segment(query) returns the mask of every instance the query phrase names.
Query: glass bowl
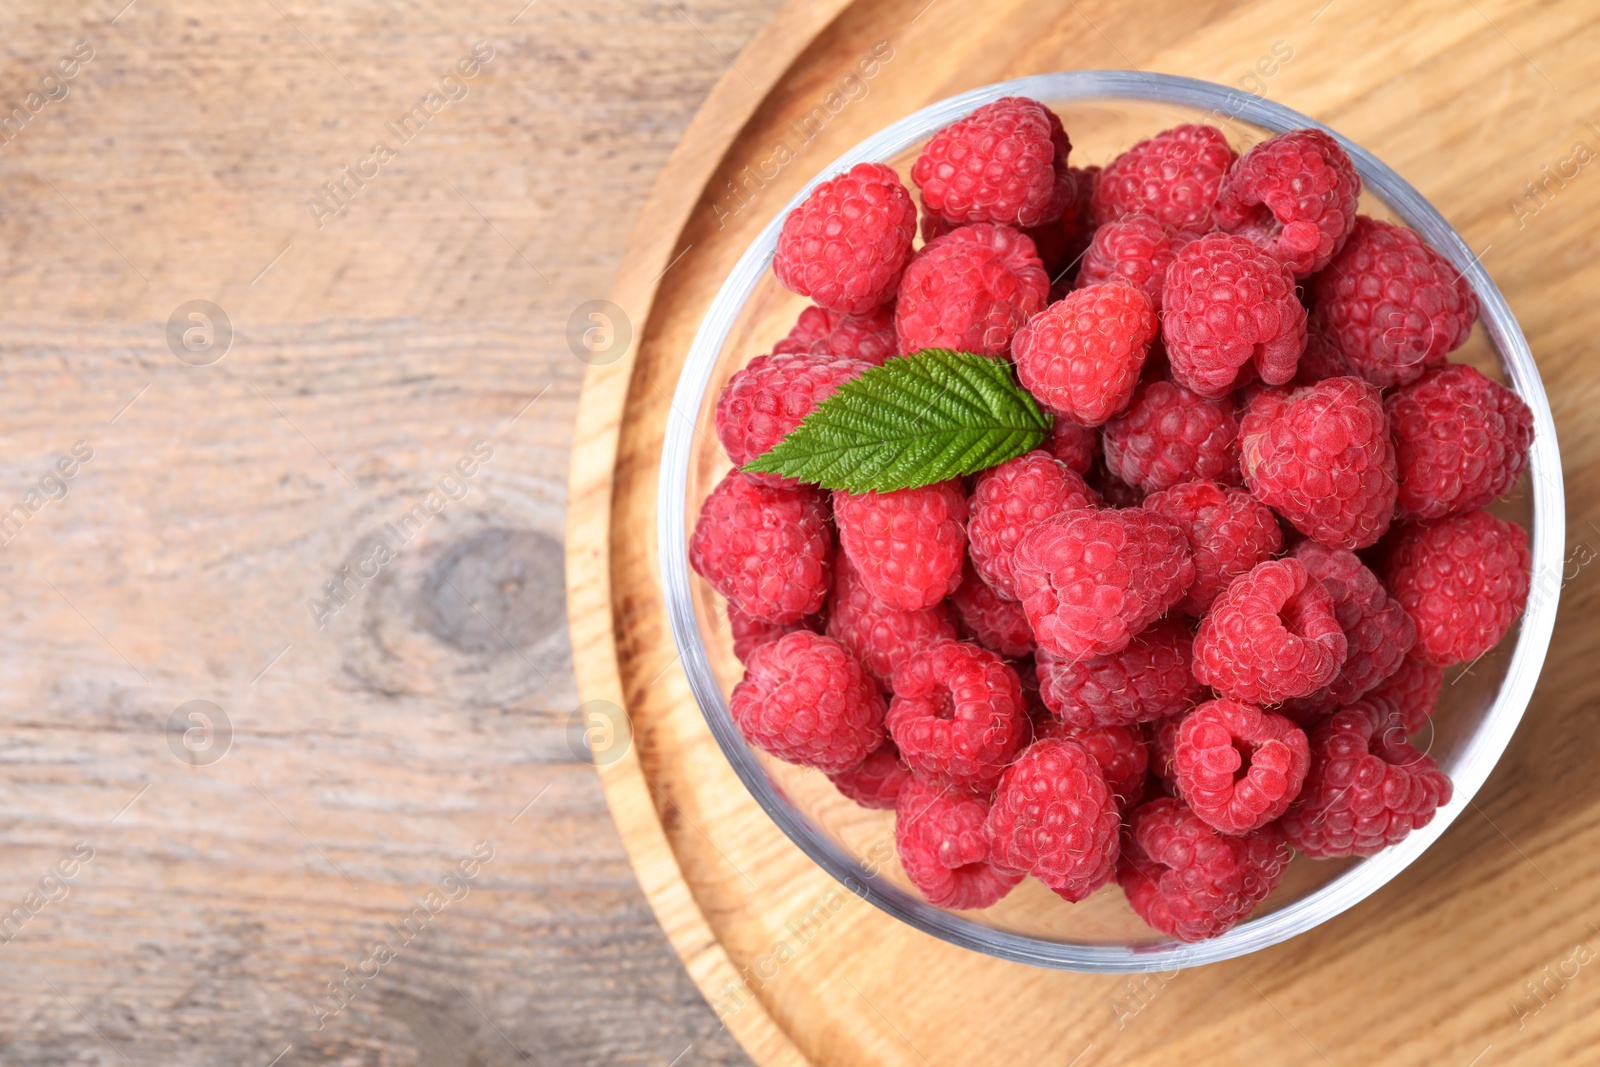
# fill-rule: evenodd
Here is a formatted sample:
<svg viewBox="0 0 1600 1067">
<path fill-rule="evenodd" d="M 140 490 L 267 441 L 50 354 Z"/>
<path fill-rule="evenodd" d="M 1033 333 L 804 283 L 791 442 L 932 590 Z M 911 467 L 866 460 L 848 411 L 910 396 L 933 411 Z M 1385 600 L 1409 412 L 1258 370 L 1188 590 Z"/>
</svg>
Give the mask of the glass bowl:
<svg viewBox="0 0 1600 1067">
<path fill-rule="evenodd" d="M 1186 78 L 1121 71 L 1084 71 L 1033 76 L 980 88 L 926 107 L 868 138 L 821 172 L 765 227 L 734 268 L 710 306 L 687 356 L 668 420 L 659 485 L 659 560 L 671 628 L 694 695 L 716 740 L 751 794 L 797 846 L 852 891 L 905 923 L 970 950 L 1034 965 L 1090 972 L 1159 972 L 1237 957 L 1286 940 L 1350 908 L 1400 873 L 1439 837 L 1473 798 L 1508 743 L 1530 699 L 1551 636 L 1561 578 L 1565 535 L 1561 469 L 1551 414 L 1529 347 L 1504 299 L 1465 242 L 1418 192 L 1370 153 L 1339 136 L 1364 181 L 1361 211 L 1410 225 L 1457 266 L 1478 295 L 1482 316 L 1467 345 L 1451 355 L 1510 385 L 1530 405 L 1536 422 L 1528 476 L 1495 511 L 1526 526 L 1531 535 L 1534 587 L 1520 625 L 1478 663 L 1451 671 L 1431 730 L 1413 741 L 1430 752 L 1454 782 L 1454 797 L 1428 826 L 1372 858 L 1322 861 L 1296 856 L 1283 883 L 1246 922 L 1212 940 L 1185 946 L 1144 926 L 1113 883 L 1080 904 L 1068 905 L 1031 878 L 987 911 L 955 912 L 928 905 L 914 893 L 893 856 L 893 812 L 863 810 L 839 795 L 821 773 L 784 764 L 748 746 L 729 715 L 726 698 L 742 671 L 732 652 L 722 600 L 688 566 L 686 544 L 701 503 L 730 465 L 714 440 L 714 398 L 733 372 L 785 334 L 807 301 L 780 288 L 769 269 L 782 219 L 819 182 L 863 161 L 887 162 L 905 178 L 920 146 L 934 131 L 978 106 L 1009 94 L 1033 97 L 1056 109 L 1071 137 L 1074 164 L 1104 163 L 1138 140 L 1181 122 L 1208 122 L 1222 128 L 1238 150 L 1280 131 L 1321 124 L 1290 109 L 1223 86 Z"/>
</svg>

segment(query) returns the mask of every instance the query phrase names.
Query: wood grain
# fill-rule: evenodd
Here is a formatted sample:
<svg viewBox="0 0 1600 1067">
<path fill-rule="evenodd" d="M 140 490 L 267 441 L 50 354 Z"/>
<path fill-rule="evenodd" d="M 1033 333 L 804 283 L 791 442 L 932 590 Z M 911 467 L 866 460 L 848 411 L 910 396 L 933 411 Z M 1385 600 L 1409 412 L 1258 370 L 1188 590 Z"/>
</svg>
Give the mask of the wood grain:
<svg viewBox="0 0 1600 1067">
<path fill-rule="evenodd" d="M 582 692 L 625 703 L 636 735 L 631 755 L 604 772 L 608 797 L 653 906 L 707 996 L 759 1062 L 820 1064 L 1127 1063 L 1520 1063 L 1596 1062 L 1600 976 L 1580 960 L 1600 952 L 1600 794 L 1589 771 L 1600 750 L 1590 719 L 1598 688 L 1588 664 L 1598 641 L 1581 620 L 1595 604 L 1596 491 L 1591 342 L 1600 320 L 1587 294 L 1600 277 L 1590 252 L 1600 229 L 1600 182 L 1591 171 L 1600 140 L 1600 94 L 1591 60 L 1600 24 L 1582 2 L 1390 5 L 1364 0 L 1320 4 L 1219 0 L 1194 5 L 998 0 L 981 4 L 854 3 L 809 42 L 741 127 L 693 125 L 677 156 L 721 160 L 702 183 L 679 172 L 636 237 L 619 292 L 646 301 L 648 320 L 631 361 L 589 378 L 581 417 L 595 451 L 575 465 L 570 537 L 569 563 Z M 1479 253 L 1521 319 L 1549 389 L 1564 450 L 1572 563 L 1550 661 L 1522 728 L 1474 806 L 1424 858 L 1378 895 L 1308 935 L 1245 959 L 1176 975 L 1128 979 L 1051 973 L 993 961 L 936 942 L 847 897 L 779 833 L 744 792 L 703 726 L 665 629 L 654 553 L 656 470 L 670 396 L 689 340 L 723 277 L 758 229 L 815 170 L 870 132 L 930 101 L 986 82 L 1040 71 L 1131 66 L 1241 85 L 1323 119 L 1375 152 L 1431 198 Z M 751 190 L 750 205 L 730 214 L 726 192 L 880 40 L 895 51 L 864 97 L 843 108 L 791 166 Z M 824 904 L 834 917 L 787 962 L 770 964 L 794 921 Z M 732 117 L 750 88 L 725 81 L 706 106 Z M 776 47 L 739 61 L 762 71 L 793 53 Z M 1264 74 L 1275 45 L 1294 54 Z"/>
<path fill-rule="evenodd" d="M 471 1065 L 747 1062 L 683 972 L 635 883 L 593 774 L 568 728 L 577 700 L 565 627 L 561 545 L 570 427 L 584 369 L 565 336 L 574 306 L 605 295 L 639 203 L 712 84 L 772 12 L 768 0 L 679 3 L 299 3 L 92 2 L 9 5 L 0 22 L 0 118 L 41 90 L 37 114 L 0 137 L 0 513 L 23 501 L 24 524 L 1 537 L 0 1062 L 7 1064 Z M 479 440 L 494 452 L 425 525 L 320 628 L 309 605 L 431 492 Z M 164 329 L 176 306 L 198 298 L 223 307 L 236 335 L 221 361 L 196 367 L 170 351 Z M 175 755 L 168 717 L 191 699 L 219 705 L 233 736 L 211 764 Z M 320 228 L 307 203 L 381 140 L 396 151 Z M 398 951 L 319 1029 L 319 997 L 369 959 L 379 938 Z M 26 495 L 79 440 L 94 451 L 58 498 L 29 509 Z M 432 91 L 441 95 L 420 133 L 402 142 L 389 127 Z M 479 841 L 495 850 L 470 883 L 439 885 Z M 94 53 L 64 82 L 43 80 L 81 39 Z M 494 51 L 472 79 L 444 82 L 480 40 Z M 431 889 L 448 903 L 415 917 Z"/>
</svg>

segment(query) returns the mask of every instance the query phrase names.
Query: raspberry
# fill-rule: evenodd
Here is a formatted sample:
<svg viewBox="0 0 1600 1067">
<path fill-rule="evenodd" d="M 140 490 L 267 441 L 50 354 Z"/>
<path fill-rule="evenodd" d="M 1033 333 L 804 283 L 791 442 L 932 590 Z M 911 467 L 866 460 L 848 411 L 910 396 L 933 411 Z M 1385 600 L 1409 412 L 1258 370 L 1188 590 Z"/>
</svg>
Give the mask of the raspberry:
<svg viewBox="0 0 1600 1067">
<path fill-rule="evenodd" d="M 741 468 L 775 446 L 843 383 L 855 377 L 871 365 L 863 361 L 842 357 L 806 354 L 777 354 L 758 356 L 733 376 L 718 398 L 715 415 L 717 437 L 736 468 Z M 799 481 L 768 474 L 751 474 L 751 478 L 766 485 L 795 487 Z"/>
<path fill-rule="evenodd" d="M 1072 740 L 1081 745 L 1100 768 L 1119 811 L 1124 813 L 1132 809 L 1143 797 L 1148 776 L 1149 752 L 1141 729 L 1137 726 L 1112 725 L 1081 728 L 1070 727 L 1051 717 L 1040 725 L 1035 734 L 1037 740 Z"/>
<path fill-rule="evenodd" d="M 959 586 L 966 539 L 964 527 L 968 503 L 959 481 L 953 480 L 922 487 L 883 493 L 852 494 L 841 490 L 832 494 L 841 545 L 858 571 L 862 583 L 882 604 L 907 610 L 931 608 Z"/>
<path fill-rule="evenodd" d="M 1359 215 L 1353 231 L 1342 249 L 1310 285 L 1313 303 L 1331 338 L 1357 373 L 1381 388 L 1410 382 L 1465 342 L 1478 315 L 1477 299 L 1461 273 L 1410 229 Z"/>
<path fill-rule="evenodd" d="M 1065 659 L 1117 653 L 1182 597 L 1195 575 L 1190 550 L 1182 530 L 1155 513 L 1134 507 L 1120 510 L 1071 510 L 1033 528 L 1021 539 L 1013 555 L 1014 582 L 1040 647 Z"/>
<path fill-rule="evenodd" d="M 1327 688 L 1327 711 L 1357 699 L 1397 671 L 1416 640 L 1417 628 L 1398 601 L 1391 597 L 1377 576 L 1351 552 L 1308 541 L 1296 545 L 1291 555 L 1303 563 L 1311 577 L 1320 582 L 1332 598 L 1334 614 L 1347 640 L 1347 655 L 1340 671 Z M 1307 698 L 1316 702 L 1318 693 Z"/>
<path fill-rule="evenodd" d="M 732 470 L 704 501 L 689 546 L 690 565 L 736 608 L 750 617 L 780 624 L 794 624 L 821 608 L 829 585 L 832 538 L 825 499 L 812 487 L 776 488 L 762 485 Z"/>
<path fill-rule="evenodd" d="M 898 351 L 893 322 L 893 306 L 883 306 L 862 315 L 844 315 L 814 305 L 806 308 L 789 334 L 773 346 L 773 354 L 800 353 L 857 359 L 872 365 L 880 365 Z"/>
<path fill-rule="evenodd" d="M 1232 581 L 1214 602 L 1208 615 L 1202 620 L 1194 644 L 1194 675 L 1224 696 L 1247 703 L 1270 704 L 1309 694 L 1334 680 L 1347 653 L 1347 641 L 1334 614 L 1332 597 L 1297 558 L 1265 561 Z"/>
<path fill-rule="evenodd" d="M 1049 438 L 1040 446 L 1076 473 L 1083 475 L 1089 471 L 1100 448 L 1100 433 L 1093 427 L 1084 426 L 1067 417 L 1055 416 Z"/>
<path fill-rule="evenodd" d="M 1177 619 L 1162 619 L 1132 639 L 1121 652 L 1077 660 L 1060 659 L 1042 648 L 1036 656 L 1040 693 L 1048 708 L 1069 727 L 1080 728 L 1132 724 L 1180 714 L 1191 707 L 1204 691 L 1191 675 L 1192 637 L 1187 626 Z"/>
<path fill-rule="evenodd" d="M 1431 758 L 1407 742 L 1398 711 L 1385 702 L 1367 699 L 1341 709 L 1310 734 L 1311 767 L 1300 795 L 1279 824 L 1294 847 L 1312 858 L 1370 856 L 1403 839 L 1413 830 L 1429 824 L 1439 806 L 1450 802 L 1452 783 Z"/>
<path fill-rule="evenodd" d="M 1272 507 L 1302 533 L 1331 547 L 1357 549 L 1373 545 L 1389 527 L 1398 491 L 1395 455 L 1378 389 L 1359 378 L 1331 378 L 1287 393 L 1267 392 L 1256 397 L 1241 421 L 1241 458 L 1246 483 L 1257 498 Z"/>
<path fill-rule="evenodd" d="M 1508 492 L 1525 468 L 1533 433 L 1532 412 L 1516 394 L 1467 365 L 1449 364 L 1428 372 L 1421 380 L 1397 390 L 1384 402 L 1394 438 L 1399 479 L 1398 506 L 1400 518 L 1430 520 L 1482 507 Z"/>
<path fill-rule="evenodd" d="M 834 576 L 826 632 L 850 650 L 885 691 L 891 689 L 894 669 L 911 655 L 937 640 L 955 638 L 956 631 L 948 609 L 941 603 L 925 609 L 907 610 L 890 607 L 877 600 L 861 582 L 859 574 L 847 554 L 839 552 L 834 561 Z"/>
<path fill-rule="evenodd" d="M 1084 745 L 1074 740 L 1042 740 L 1034 743 L 1005 771 L 986 819 L 985 833 L 990 842 L 994 863 L 1005 869 L 1032 874 L 1063 898 L 1076 903 L 1110 880 L 1117 858 L 1120 820 L 1113 795 L 1102 770 Z"/>
<path fill-rule="evenodd" d="M 972 563 L 980 576 L 1003 598 L 1017 600 L 1012 577 L 1012 555 L 1018 542 L 1035 525 L 1063 511 L 1093 506 L 1093 495 L 1081 477 L 1045 452 L 1035 450 L 980 473 L 972 495 L 967 532 Z"/>
<path fill-rule="evenodd" d="M 1134 213 L 1148 213 L 1173 229 L 1209 230 L 1213 205 L 1235 155 L 1220 129 L 1203 125 L 1180 125 L 1140 142 L 1111 162 L 1098 176 L 1092 201 L 1096 224 L 1103 225 Z"/>
<path fill-rule="evenodd" d="M 1140 507 L 1146 494 L 1136 486 L 1132 486 L 1111 474 L 1106 467 L 1102 455 L 1099 461 L 1085 477 L 1086 484 L 1098 495 L 1105 508 L 1122 509 Z"/>
<path fill-rule="evenodd" d="M 1086 425 L 1099 425 L 1128 405 L 1159 322 L 1149 298 L 1139 290 L 1120 282 L 1077 289 L 1029 320 L 1014 336 L 1013 355 L 1021 384 L 1045 405 Z"/>
<path fill-rule="evenodd" d="M 893 169 L 878 163 L 860 163 L 846 173 L 819 184 L 802 204 L 785 217 L 772 266 L 781 284 L 790 291 L 811 298 L 817 305 L 846 314 L 864 314 L 889 301 L 894 295 L 909 257 L 917 223 L 915 206 Z"/>
<path fill-rule="evenodd" d="M 875 684 L 848 650 L 832 639 L 800 629 L 754 650 L 743 678 L 735 687 L 728 702 L 733 719 L 749 742 L 783 761 L 814 767 L 830 774 L 857 766 L 884 741 L 885 703 Z"/>
<path fill-rule="evenodd" d="M 1275 136 L 1251 148 L 1230 170 L 1219 192 L 1213 215 L 1218 229 L 1246 237 L 1279 260 L 1299 279 L 1323 268 L 1346 241 L 1355 223 L 1357 202 L 1362 184 L 1348 155 L 1330 135 L 1318 129 L 1297 129 Z"/>
<path fill-rule="evenodd" d="M 1141 806 L 1130 816 L 1117 876 L 1132 908 L 1150 927 L 1186 943 L 1218 936 L 1242 921 L 1281 881 L 1293 854 L 1273 825 L 1244 837 L 1220 834 L 1178 799 L 1160 797 Z"/>
<path fill-rule="evenodd" d="M 910 881 L 931 905 L 961 910 L 987 908 L 1005 896 L 1024 876 L 1020 873 L 1002 870 L 990 861 L 990 848 L 983 829 L 990 805 L 985 798 L 961 791 L 947 784 L 931 783 L 913 774 L 900 788 L 896 803 L 895 837 L 900 863 Z"/>
<path fill-rule="evenodd" d="M 1027 736 L 1027 723 L 1020 684 L 1015 672 L 993 653 L 970 643 L 944 640 L 910 655 L 894 672 L 894 694 L 885 722 L 906 763 L 920 775 L 982 793 L 990 791 Z"/>
<path fill-rule="evenodd" d="M 1157 311 L 1161 310 L 1166 272 L 1177 253 L 1184 245 L 1198 237 L 1196 232 L 1175 230 L 1150 215 L 1131 214 L 1101 227 L 1096 231 L 1080 267 L 1076 283 L 1078 287 L 1115 281 L 1121 281 L 1143 291 Z"/>
<path fill-rule="evenodd" d="M 1375 701 L 1384 700 L 1394 704 L 1401 716 L 1403 727 L 1408 734 L 1420 731 L 1432 716 L 1443 687 L 1443 669 L 1415 656 L 1407 656 L 1397 671 L 1370 693 Z"/>
<path fill-rule="evenodd" d="M 928 348 L 949 348 L 993 356 L 1005 354 L 1017 329 L 1045 306 L 1050 283 L 1031 240 L 1012 228 L 991 224 L 978 224 L 957 229 L 925 245 L 906 268 L 894 313 L 899 352 L 906 354 Z"/>
<path fill-rule="evenodd" d="M 1113 475 L 1150 493 L 1190 480 L 1207 479 L 1231 485 L 1239 484 L 1238 421 L 1231 398 L 1206 399 L 1173 382 L 1158 380 L 1140 384 L 1128 409 L 1105 425 L 1104 445 L 1107 468 Z"/>
<path fill-rule="evenodd" d="M 1165 276 L 1163 334 L 1174 380 L 1205 397 L 1221 397 L 1257 373 L 1268 385 L 1286 384 L 1295 374 L 1298 359 L 1306 344 L 1306 311 L 1296 296 L 1294 279 L 1286 267 L 1245 238 L 1214 232 L 1182 246 Z"/>
<path fill-rule="evenodd" d="M 893 810 L 901 788 L 911 775 L 892 740 L 887 739 L 857 767 L 827 775 L 839 792 L 862 807 L 881 810 Z"/>
<path fill-rule="evenodd" d="M 1499 642 L 1525 605 L 1530 585 L 1530 553 L 1527 533 L 1522 527 L 1499 519 L 1481 510 L 1432 523 L 1404 528 L 1389 558 L 1387 574 L 1390 591 L 1417 625 L 1418 638 L 1413 652 L 1420 658 L 1440 667 L 1476 659 Z"/>
<path fill-rule="evenodd" d="M 1183 530 L 1192 550 L 1196 577 L 1176 609 L 1194 617 L 1204 616 L 1218 596 L 1234 578 L 1282 551 L 1282 534 L 1276 517 L 1268 507 L 1242 489 L 1226 488 L 1210 481 L 1188 481 L 1145 497 L 1144 506 L 1168 519 Z"/>
<path fill-rule="evenodd" d="M 730 602 L 727 606 L 727 616 L 735 655 L 742 662 L 746 662 L 755 649 L 797 629 L 808 629 L 814 632 L 820 632 L 822 628 L 820 616 L 809 616 L 799 623 L 781 624 L 759 619 L 746 615 Z"/>
<path fill-rule="evenodd" d="M 1294 723 L 1280 715 L 1268 713 L 1255 705 L 1224 698 L 1203 703 L 1181 721 L 1173 756 L 1175 775 L 1180 794 L 1197 816 L 1222 833 L 1240 835 L 1255 831 L 1283 814 L 1302 788 L 1310 758 L 1307 736 Z"/>
<path fill-rule="evenodd" d="M 1008 659 L 1017 659 L 1032 654 L 1035 646 L 1032 629 L 1020 604 L 1014 600 L 1002 599 L 973 569 L 969 560 L 961 586 L 949 597 L 959 617 L 963 634 L 990 650 Z"/>
<path fill-rule="evenodd" d="M 960 223 L 992 222 L 1027 228 L 1044 222 L 1052 205 L 1058 218 L 1063 204 L 1056 194 L 1058 148 L 1053 136 L 1061 126 L 1040 102 L 1020 97 L 1006 97 L 983 106 L 937 132 L 923 149 L 910 172 L 926 206 L 938 217 Z M 1066 139 L 1062 132 L 1061 165 L 1065 167 Z"/>
</svg>

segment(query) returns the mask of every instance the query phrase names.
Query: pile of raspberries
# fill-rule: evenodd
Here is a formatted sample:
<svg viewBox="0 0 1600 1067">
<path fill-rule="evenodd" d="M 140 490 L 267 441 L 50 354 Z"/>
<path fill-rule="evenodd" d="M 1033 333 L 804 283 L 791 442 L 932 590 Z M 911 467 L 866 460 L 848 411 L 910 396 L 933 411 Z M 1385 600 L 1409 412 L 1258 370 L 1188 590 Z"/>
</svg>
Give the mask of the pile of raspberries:
<svg viewBox="0 0 1600 1067">
<path fill-rule="evenodd" d="M 812 301 L 789 334 L 733 376 L 715 407 L 716 433 L 735 467 L 705 500 L 690 545 L 692 566 L 727 600 L 734 650 L 747 667 L 730 711 L 749 742 L 779 759 L 819 769 L 853 802 L 893 811 L 903 872 L 931 904 L 960 910 L 990 907 L 1029 874 L 1072 903 L 1116 879 L 1133 909 L 1154 929 L 1185 942 L 1214 937 L 1241 921 L 1279 884 L 1294 849 L 1312 858 L 1370 856 L 1425 825 L 1451 796 L 1451 781 L 1410 739 L 1428 727 L 1447 667 L 1476 659 L 1500 641 L 1525 605 L 1531 575 L 1526 531 L 1482 509 L 1512 489 L 1527 464 L 1533 415 L 1515 393 L 1446 355 L 1467 340 L 1479 309 L 1460 273 L 1409 229 L 1357 213 L 1360 179 L 1339 143 L 1316 128 L 1287 131 L 1238 155 L 1216 127 L 1181 125 L 1138 143 L 1103 167 L 1069 167 L 1070 142 L 1054 112 L 1030 98 L 1001 98 L 936 133 L 910 169 L 918 204 L 893 168 L 867 162 L 823 183 L 784 221 L 773 266 L 780 283 Z M 1040 448 L 967 478 L 886 493 L 833 491 L 739 468 L 774 446 L 842 383 L 887 359 L 938 346 L 1006 359 L 1055 424 Z"/>
</svg>

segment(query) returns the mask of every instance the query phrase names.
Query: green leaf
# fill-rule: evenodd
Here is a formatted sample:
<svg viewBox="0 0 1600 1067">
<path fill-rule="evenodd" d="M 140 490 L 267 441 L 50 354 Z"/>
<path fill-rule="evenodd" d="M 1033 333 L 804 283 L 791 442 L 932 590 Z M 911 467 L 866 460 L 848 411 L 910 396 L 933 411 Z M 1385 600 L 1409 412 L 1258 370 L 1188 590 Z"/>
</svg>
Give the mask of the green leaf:
<svg viewBox="0 0 1600 1067">
<path fill-rule="evenodd" d="M 1052 420 L 1016 382 L 1006 361 L 945 349 L 929 349 L 892 359 L 843 384 L 778 444 L 743 467 L 744 472 L 776 474 L 831 489 L 884 492 L 928 485 L 991 467 L 1035 448 L 1048 434 Z"/>
</svg>

